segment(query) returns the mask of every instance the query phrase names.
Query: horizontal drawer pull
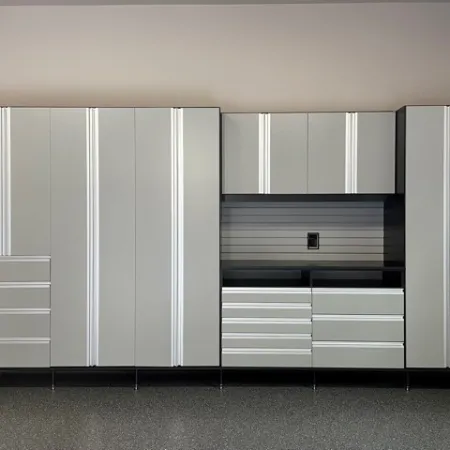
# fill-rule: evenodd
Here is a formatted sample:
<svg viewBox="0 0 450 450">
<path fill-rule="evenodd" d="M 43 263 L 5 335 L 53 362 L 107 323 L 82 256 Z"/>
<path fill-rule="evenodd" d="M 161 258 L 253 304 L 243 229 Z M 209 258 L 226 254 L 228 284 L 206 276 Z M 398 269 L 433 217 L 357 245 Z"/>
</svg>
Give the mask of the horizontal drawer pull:
<svg viewBox="0 0 450 450">
<path fill-rule="evenodd" d="M 367 321 L 374 322 L 378 321 L 383 322 L 383 321 L 390 322 L 403 322 L 404 320 L 403 316 L 397 315 L 341 315 L 329 314 L 313 314 L 312 318 L 315 321 L 349 321 L 362 322 Z"/>
<path fill-rule="evenodd" d="M 28 315 L 45 314 L 49 315 L 51 311 L 50 308 L 2 308 L 4 309 L 0 309 L 0 315 L 12 314 L 13 315 L 23 315 L 21 314 Z"/>
<path fill-rule="evenodd" d="M 337 341 L 312 341 L 313 348 L 319 348 L 323 347 L 325 348 L 330 347 L 334 347 L 338 348 L 342 347 L 351 348 L 395 348 L 400 349 L 398 348 L 404 349 L 404 343 L 392 342 L 359 342 Z"/>
<path fill-rule="evenodd" d="M 248 288 L 238 288 L 222 287 L 222 294 L 261 294 L 265 295 L 272 294 L 278 294 L 282 295 L 287 294 L 311 294 L 311 289 L 309 288 Z"/>
<path fill-rule="evenodd" d="M 297 355 L 307 355 L 311 354 L 311 350 L 303 349 L 269 349 L 247 348 L 223 348 L 222 351 L 223 354 L 274 354 Z"/>
<path fill-rule="evenodd" d="M 312 291 L 313 294 L 338 294 L 369 295 L 404 295 L 404 290 L 401 288 L 346 288 L 313 288 Z"/>
</svg>

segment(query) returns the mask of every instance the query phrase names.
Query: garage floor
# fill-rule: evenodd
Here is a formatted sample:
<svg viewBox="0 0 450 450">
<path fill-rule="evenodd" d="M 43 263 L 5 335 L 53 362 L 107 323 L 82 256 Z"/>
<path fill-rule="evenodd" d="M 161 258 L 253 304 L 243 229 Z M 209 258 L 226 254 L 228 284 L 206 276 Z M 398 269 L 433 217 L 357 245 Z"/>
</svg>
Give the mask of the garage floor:
<svg viewBox="0 0 450 450">
<path fill-rule="evenodd" d="M 163 386 L 159 387 L 145 387 L 136 392 L 131 387 L 61 387 L 52 392 L 49 388 L 0 387 L 0 449 L 84 450 L 143 449 L 245 449 L 358 450 L 367 449 L 448 450 L 450 446 L 450 390 L 417 389 L 407 393 L 404 389 L 321 387 L 314 393 L 309 387 L 277 387 L 225 386 L 222 392 L 217 387 L 203 386 Z"/>
</svg>

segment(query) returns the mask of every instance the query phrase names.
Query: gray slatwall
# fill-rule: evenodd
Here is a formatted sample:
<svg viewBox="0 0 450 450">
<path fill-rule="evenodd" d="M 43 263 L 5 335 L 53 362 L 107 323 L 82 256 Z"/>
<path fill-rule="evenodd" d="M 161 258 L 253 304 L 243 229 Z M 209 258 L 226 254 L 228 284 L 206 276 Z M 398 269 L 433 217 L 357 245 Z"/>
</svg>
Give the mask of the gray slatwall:
<svg viewBox="0 0 450 450">
<path fill-rule="evenodd" d="M 237 259 L 250 260 L 261 259 L 280 260 L 337 261 L 383 261 L 383 202 L 297 202 L 293 203 L 283 202 L 227 202 L 222 204 L 221 256 L 223 260 Z M 320 250 L 307 250 L 306 237 L 308 232 L 320 232 Z"/>
</svg>

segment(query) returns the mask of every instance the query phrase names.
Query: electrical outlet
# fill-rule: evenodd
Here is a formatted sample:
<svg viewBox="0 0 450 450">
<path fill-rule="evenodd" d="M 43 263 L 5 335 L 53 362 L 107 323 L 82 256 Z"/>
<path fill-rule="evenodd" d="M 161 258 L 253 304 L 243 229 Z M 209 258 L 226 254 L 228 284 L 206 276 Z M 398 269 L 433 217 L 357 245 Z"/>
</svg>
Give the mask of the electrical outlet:
<svg viewBox="0 0 450 450">
<path fill-rule="evenodd" d="M 310 250 L 315 250 L 319 249 L 319 233 L 317 232 L 311 232 L 307 233 L 307 248 Z"/>
</svg>

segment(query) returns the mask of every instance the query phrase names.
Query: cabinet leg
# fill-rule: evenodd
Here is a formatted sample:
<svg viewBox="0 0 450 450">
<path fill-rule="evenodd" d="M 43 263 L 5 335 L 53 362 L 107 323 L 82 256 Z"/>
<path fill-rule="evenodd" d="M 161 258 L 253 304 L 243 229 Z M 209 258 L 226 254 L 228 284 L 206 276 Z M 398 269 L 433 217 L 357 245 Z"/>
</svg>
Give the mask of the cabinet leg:
<svg viewBox="0 0 450 450">
<path fill-rule="evenodd" d="M 135 383 L 134 390 L 137 391 L 138 389 L 138 370 L 136 367 L 135 372 Z"/>
<path fill-rule="evenodd" d="M 313 391 L 316 391 L 317 390 L 316 381 L 316 371 L 313 371 L 313 383 L 312 388 L 313 386 Z"/>
<path fill-rule="evenodd" d="M 405 382 L 405 388 L 408 393 L 410 390 L 410 375 L 409 371 L 406 371 Z"/>
<path fill-rule="evenodd" d="M 223 371 L 221 366 L 220 368 L 220 372 L 219 389 L 222 390 L 223 388 Z"/>
<path fill-rule="evenodd" d="M 55 371 L 56 370 L 52 369 L 51 380 L 51 390 L 54 391 L 55 389 Z"/>
</svg>

